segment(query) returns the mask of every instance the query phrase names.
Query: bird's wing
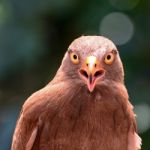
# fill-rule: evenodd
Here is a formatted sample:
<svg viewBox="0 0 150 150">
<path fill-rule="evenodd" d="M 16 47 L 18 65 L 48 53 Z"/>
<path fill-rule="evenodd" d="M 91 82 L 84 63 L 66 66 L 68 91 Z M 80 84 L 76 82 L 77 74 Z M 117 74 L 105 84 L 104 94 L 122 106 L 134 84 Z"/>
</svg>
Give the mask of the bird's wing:
<svg viewBox="0 0 150 150">
<path fill-rule="evenodd" d="M 35 140 L 37 136 L 38 131 L 38 127 L 35 123 L 35 128 L 34 126 L 32 130 L 28 130 L 27 132 L 27 129 L 25 134 L 25 128 L 29 125 L 25 125 L 27 124 L 21 119 L 19 119 L 15 132 L 13 137 L 12 150 L 31 150 L 35 141 Z"/>
<path fill-rule="evenodd" d="M 12 148 L 10 149 L 15 150 L 31 150 L 34 143 L 38 135 L 38 134 L 40 127 L 39 117 L 37 116 L 40 116 L 39 112 L 40 112 L 39 108 L 34 106 L 33 108 L 32 105 L 32 99 L 36 100 L 36 97 L 34 96 L 26 103 L 25 102 L 24 108 L 23 108 L 19 118 L 17 122 L 16 128 L 13 137 Z M 30 100 L 31 102 L 31 103 L 29 102 Z M 31 109 L 30 107 L 31 104 Z M 38 104 L 38 101 L 37 102 Z"/>
<path fill-rule="evenodd" d="M 28 98 L 23 106 L 22 111 L 18 120 L 15 131 L 13 137 L 12 145 L 11 149 L 14 150 L 31 150 L 35 142 L 36 141 L 38 141 L 40 133 L 40 129 L 42 128 L 43 122 L 44 121 L 42 121 L 45 116 L 43 115 L 47 110 L 49 114 L 53 114 L 54 111 L 55 113 L 55 107 L 56 109 L 58 104 L 57 102 L 66 94 L 62 94 L 65 87 L 65 85 L 64 84 L 60 84 L 57 86 L 50 86 L 52 85 L 47 86 L 41 90 L 35 93 L 30 97 Z"/>
<path fill-rule="evenodd" d="M 128 134 L 128 149 L 126 150 L 140 150 L 141 149 L 142 141 L 141 139 L 136 132 L 137 132 L 136 122 L 135 115 L 133 111 L 133 107 L 129 102 L 128 104 L 128 109 L 130 110 L 128 110 L 130 113 L 131 124 Z"/>
</svg>

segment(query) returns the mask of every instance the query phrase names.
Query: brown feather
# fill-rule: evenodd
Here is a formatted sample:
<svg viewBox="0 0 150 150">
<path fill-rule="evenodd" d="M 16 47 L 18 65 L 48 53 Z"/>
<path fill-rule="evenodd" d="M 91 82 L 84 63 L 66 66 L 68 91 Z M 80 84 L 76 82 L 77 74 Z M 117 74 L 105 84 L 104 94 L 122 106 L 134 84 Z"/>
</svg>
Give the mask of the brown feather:
<svg viewBox="0 0 150 150">
<path fill-rule="evenodd" d="M 85 84 L 80 81 L 82 80 L 77 80 L 77 74 L 74 74 L 65 68 L 64 65 L 69 67 L 68 58 L 67 54 L 66 54 L 61 66 L 52 82 L 51 82 L 41 90 L 35 93 L 26 101 L 24 105 L 14 133 L 12 146 L 12 150 L 83 150 L 131 150 L 135 141 L 131 142 L 136 132 L 136 122 L 132 106 L 128 100 L 128 94 L 123 82 L 123 75 L 124 77 L 122 65 L 118 56 L 116 63 L 120 62 L 119 66 L 116 65 L 114 71 L 110 76 L 110 69 L 108 72 L 107 79 L 96 86 L 95 90 L 91 94 L 88 90 Z M 95 42 L 92 46 L 88 37 L 87 40 L 81 38 L 76 40 L 69 48 L 76 49 L 87 47 L 92 54 L 91 47 L 98 48 L 102 45 L 110 49 L 115 48 L 115 46 L 109 41 L 100 36 L 100 43 Z M 136 146 L 132 150 L 139 150 Z M 74 68 L 75 71 L 78 68 Z M 116 74 L 118 78 L 115 78 Z"/>
</svg>

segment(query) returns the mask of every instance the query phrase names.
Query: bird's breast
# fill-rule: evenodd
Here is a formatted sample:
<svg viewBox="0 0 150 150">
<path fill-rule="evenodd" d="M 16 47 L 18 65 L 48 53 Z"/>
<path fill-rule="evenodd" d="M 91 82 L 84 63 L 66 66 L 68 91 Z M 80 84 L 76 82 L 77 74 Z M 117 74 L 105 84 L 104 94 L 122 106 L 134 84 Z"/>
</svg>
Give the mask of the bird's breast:
<svg viewBox="0 0 150 150">
<path fill-rule="evenodd" d="M 42 143 L 46 142 L 52 150 L 53 148 L 65 150 L 69 149 L 73 150 L 78 149 L 93 150 L 91 149 L 98 150 L 106 150 L 111 148 L 113 150 L 121 149 L 123 144 L 125 148 L 126 142 L 127 130 L 128 124 L 128 120 L 125 116 L 123 111 L 119 105 L 115 100 L 115 98 L 111 97 L 104 97 L 100 94 L 88 94 L 82 93 L 81 95 L 77 95 L 69 100 L 65 103 L 52 115 L 52 114 L 46 118 L 44 126 L 42 130 L 41 139 Z M 114 144 L 115 140 L 119 143 Z"/>
</svg>

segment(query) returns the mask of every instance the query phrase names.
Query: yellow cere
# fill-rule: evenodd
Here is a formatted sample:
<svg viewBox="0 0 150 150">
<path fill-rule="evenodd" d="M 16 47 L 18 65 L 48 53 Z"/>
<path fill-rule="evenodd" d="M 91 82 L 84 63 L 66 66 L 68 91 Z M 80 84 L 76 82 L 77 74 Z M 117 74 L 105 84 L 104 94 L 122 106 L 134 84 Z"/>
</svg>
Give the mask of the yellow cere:
<svg viewBox="0 0 150 150">
<path fill-rule="evenodd" d="M 93 65 L 94 67 L 97 62 L 97 58 L 94 56 L 89 56 L 88 58 L 87 56 L 86 63 L 88 65 L 90 73 L 93 69 Z"/>
</svg>

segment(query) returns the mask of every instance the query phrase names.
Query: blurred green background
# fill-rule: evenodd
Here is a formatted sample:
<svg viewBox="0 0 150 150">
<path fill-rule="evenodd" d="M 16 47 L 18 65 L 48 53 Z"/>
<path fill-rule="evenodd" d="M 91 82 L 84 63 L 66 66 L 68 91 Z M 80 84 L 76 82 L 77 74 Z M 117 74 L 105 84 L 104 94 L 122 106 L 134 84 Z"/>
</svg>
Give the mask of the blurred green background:
<svg viewBox="0 0 150 150">
<path fill-rule="evenodd" d="M 82 35 L 103 35 L 108 37 L 115 42 L 118 46 L 119 51 L 124 64 L 126 76 L 125 75 L 125 80 L 129 93 L 131 102 L 135 107 L 135 111 L 138 117 L 137 118 L 139 132 L 143 140 L 142 150 L 150 150 L 150 69 L 150 1 L 146 0 L 65 0 L 1 0 L 0 3 L 0 150 L 9 150 L 10 148 L 12 137 L 18 115 L 24 102 L 32 93 L 41 88 L 51 80 L 59 66 L 65 51 L 72 40 Z"/>
</svg>

